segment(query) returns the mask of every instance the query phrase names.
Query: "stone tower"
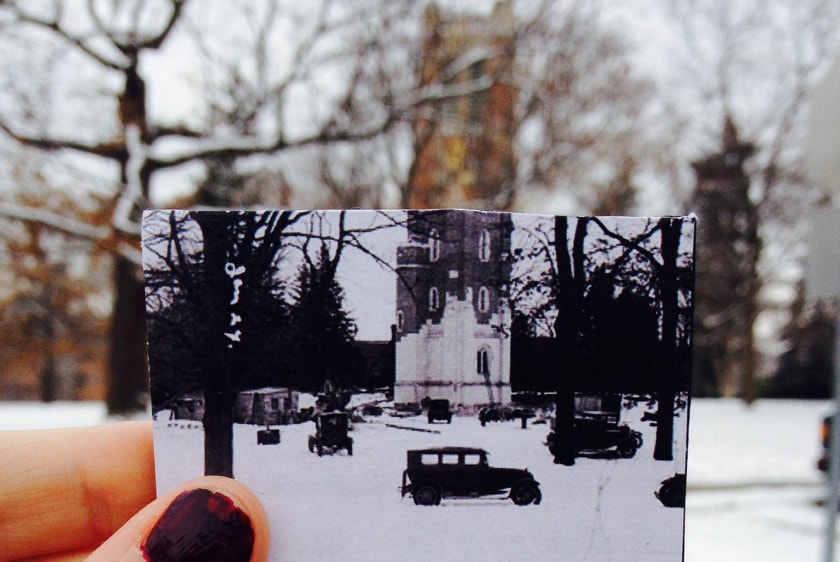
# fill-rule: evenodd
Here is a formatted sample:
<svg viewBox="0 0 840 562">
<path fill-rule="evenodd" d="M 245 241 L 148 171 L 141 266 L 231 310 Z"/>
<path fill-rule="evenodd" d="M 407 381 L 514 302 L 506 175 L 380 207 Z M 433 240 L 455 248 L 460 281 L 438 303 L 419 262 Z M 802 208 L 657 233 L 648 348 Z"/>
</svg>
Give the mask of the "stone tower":
<svg viewBox="0 0 840 562">
<path fill-rule="evenodd" d="M 510 254 L 512 222 L 509 214 L 440 210 L 436 211 L 409 211 L 407 223 L 407 242 L 397 249 L 397 328 L 395 402 L 399 404 L 419 403 L 424 397 L 449 399 L 451 403 L 469 407 L 510 402 L 510 315 L 507 304 L 507 294 L 510 277 Z"/>
</svg>

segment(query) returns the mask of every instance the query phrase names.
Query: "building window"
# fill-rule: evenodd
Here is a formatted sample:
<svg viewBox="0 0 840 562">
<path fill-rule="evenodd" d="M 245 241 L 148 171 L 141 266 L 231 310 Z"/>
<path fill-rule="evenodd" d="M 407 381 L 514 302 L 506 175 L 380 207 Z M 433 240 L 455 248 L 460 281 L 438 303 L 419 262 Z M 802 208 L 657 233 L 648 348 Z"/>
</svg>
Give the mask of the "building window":
<svg viewBox="0 0 840 562">
<path fill-rule="evenodd" d="M 476 370 L 477 374 L 487 377 L 489 377 L 490 373 L 490 359 L 489 350 L 486 348 L 482 348 L 477 351 L 476 360 Z"/>
<path fill-rule="evenodd" d="M 440 307 L 440 303 L 439 292 L 436 287 L 431 287 L 429 291 L 429 311 L 437 311 Z"/>
<path fill-rule="evenodd" d="M 429 234 L 429 256 L 431 262 L 435 262 L 439 260 L 441 256 L 441 242 L 438 230 L 433 228 Z"/>
<path fill-rule="evenodd" d="M 404 318 L 403 311 L 398 309 L 397 314 L 397 329 L 398 333 L 403 331 L 404 323 Z"/>
<path fill-rule="evenodd" d="M 488 312 L 490 299 L 489 290 L 485 287 L 482 286 L 478 292 L 478 301 L 477 305 L 479 311 L 484 313 Z"/>
<path fill-rule="evenodd" d="M 279 398 L 271 398 L 271 409 L 277 411 L 280 407 L 280 402 Z"/>
<path fill-rule="evenodd" d="M 489 261 L 491 253 L 491 237 L 489 231 L 485 229 L 481 233 L 479 239 L 478 251 L 479 259 L 484 262 Z"/>
</svg>

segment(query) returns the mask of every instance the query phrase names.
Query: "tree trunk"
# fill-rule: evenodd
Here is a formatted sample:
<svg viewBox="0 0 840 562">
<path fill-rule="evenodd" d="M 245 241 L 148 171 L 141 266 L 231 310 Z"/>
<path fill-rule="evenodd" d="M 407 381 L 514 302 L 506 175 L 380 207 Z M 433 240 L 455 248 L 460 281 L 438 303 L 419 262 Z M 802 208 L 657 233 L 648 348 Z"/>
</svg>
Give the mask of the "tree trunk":
<svg viewBox="0 0 840 562">
<path fill-rule="evenodd" d="M 106 400 L 109 414 L 124 415 L 143 411 L 146 407 L 150 390 L 147 365 L 145 303 L 143 276 L 141 268 L 126 258 L 116 254 L 114 268 L 114 281 L 115 293 L 109 342 L 109 362 Z M 137 125 L 144 139 L 148 128 L 146 121 L 146 97 L 145 84 L 137 72 L 137 59 L 125 72 L 124 90 L 119 97 L 119 118 L 125 138 L 128 126 Z M 126 158 L 120 162 L 120 179 L 121 189 L 125 189 L 129 182 Z M 143 197 L 149 198 L 149 173 L 147 168 L 140 176 Z M 139 208 L 134 208 L 136 214 L 139 221 Z M 139 239 L 134 242 L 139 246 Z"/>
<path fill-rule="evenodd" d="M 53 357 L 52 348 L 48 351 L 40 372 L 40 391 L 41 401 L 46 402 L 52 402 L 56 400 L 58 392 L 57 388 L 58 384 L 55 361 Z"/>
<path fill-rule="evenodd" d="M 205 390 L 205 410 L 203 419 L 204 433 L 205 467 L 205 475 L 215 475 L 233 478 L 233 434 L 234 410 L 236 394 L 223 389 L 214 391 Z"/>
<path fill-rule="evenodd" d="M 572 258 L 568 246 L 568 219 L 564 217 L 555 217 L 555 230 L 554 247 L 557 264 L 557 278 L 555 282 L 555 298 L 557 313 L 555 324 L 555 363 L 557 367 L 556 390 L 557 389 L 554 440 L 552 448 L 555 464 L 574 465 L 577 452 L 574 441 L 575 388 L 574 379 L 579 371 L 580 363 L 577 351 L 577 335 L 579 331 L 579 322 L 583 280 L 582 259 L 582 248 L 587 226 L 586 219 L 578 218 L 575 231 L 574 250 L 575 270 L 572 269 Z"/>
<path fill-rule="evenodd" d="M 107 392 L 108 413 L 118 415 L 130 414 L 145 410 L 149 387 L 147 366 L 144 287 L 138 266 L 125 258 L 117 257 L 114 268 L 115 284 L 115 295 L 109 346 L 109 362 Z"/>
<path fill-rule="evenodd" d="M 230 327 L 230 304 L 234 292 L 231 277 L 226 271 L 228 260 L 228 251 L 234 242 L 229 217 L 224 213 L 203 212 L 193 215 L 202 232 L 204 260 L 202 295 L 193 295 L 193 299 L 199 299 L 208 305 L 204 307 L 204 351 L 199 379 L 205 395 L 204 431 L 205 435 L 205 474 L 233 477 L 233 409 L 239 390 L 238 377 L 242 375 L 236 361 L 236 350 L 224 334 Z"/>
<path fill-rule="evenodd" d="M 659 365 L 657 398 L 658 402 L 656 440 L 654 450 L 654 460 L 673 460 L 673 424 L 675 391 L 675 381 L 679 375 L 677 357 L 678 334 L 677 329 L 678 305 L 677 271 L 678 249 L 682 227 L 682 219 L 668 218 L 660 221 L 661 233 L 661 252 L 663 263 L 661 286 L 662 312 L 662 338 Z"/>
</svg>

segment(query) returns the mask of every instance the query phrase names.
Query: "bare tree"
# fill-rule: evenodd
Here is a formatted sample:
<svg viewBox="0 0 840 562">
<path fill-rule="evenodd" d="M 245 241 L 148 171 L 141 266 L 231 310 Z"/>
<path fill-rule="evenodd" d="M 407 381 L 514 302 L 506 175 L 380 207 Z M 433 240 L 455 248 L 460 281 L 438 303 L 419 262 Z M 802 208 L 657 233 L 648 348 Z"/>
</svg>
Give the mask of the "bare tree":
<svg viewBox="0 0 840 562">
<path fill-rule="evenodd" d="M 840 6 L 831 1 L 813 0 L 792 4 L 785 2 L 726 2 L 707 0 L 700 2 L 667 2 L 662 6 L 682 30 L 675 84 L 670 95 L 681 113 L 692 122 L 685 137 L 695 146 L 718 147 L 722 122 L 754 145 L 755 153 L 745 166 L 748 204 L 756 215 L 756 233 L 750 253 L 755 257 L 748 269 L 756 279 L 743 279 L 743 284 L 755 285 L 748 295 L 753 313 L 744 332 L 750 340 L 754 339 L 755 323 L 785 316 L 779 312 L 793 305 L 792 301 L 778 301 L 779 287 L 795 288 L 795 280 L 790 274 L 802 258 L 802 232 L 808 210 L 824 196 L 805 180 L 802 149 L 805 132 L 808 92 L 833 59 L 840 44 Z M 749 355 L 760 351 L 760 342 L 751 341 L 726 362 L 744 366 L 736 384 L 727 383 L 716 391 L 755 399 L 759 360 Z M 714 316 L 702 315 L 697 318 L 702 329 L 696 344 L 701 350 L 715 346 L 719 349 L 727 337 L 717 328 L 727 316 L 737 315 L 738 303 L 733 301 L 728 309 L 717 309 Z M 698 371 L 699 379 L 709 378 L 707 372 Z M 698 312 L 704 308 L 698 300 Z"/>
<path fill-rule="evenodd" d="M 261 2 L 258 9 L 268 15 L 264 21 L 245 4 L 217 5 L 210 12 L 222 17 L 231 10 L 251 16 L 251 23 L 258 22 L 254 66 L 247 75 L 238 71 L 246 61 L 224 75 L 221 94 L 209 98 L 211 117 L 220 106 L 233 107 L 238 116 L 234 128 L 213 120 L 196 122 L 193 114 L 182 115 L 177 121 L 166 121 L 150 111 L 148 89 L 156 77 L 146 75 L 143 63 L 171 43 L 189 41 L 189 22 L 202 23 L 203 8 L 185 0 L 139 0 L 115 3 L 89 1 L 85 12 L 70 11 L 68 1 L 35 6 L 19 2 L 4 2 L 0 8 L 4 42 L 35 45 L 45 37 L 85 63 L 82 80 L 99 79 L 111 91 L 68 102 L 61 110 L 100 114 L 102 127 L 73 127 L 64 122 L 52 123 L 43 114 L 37 122 L 29 119 L 27 113 L 41 108 L 20 104 L 0 113 L 0 130 L 23 147 L 54 153 L 72 153 L 111 162 L 115 169 L 112 220 L 107 232 L 95 232 L 95 238 L 111 238 L 116 249 L 115 290 L 111 338 L 109 407 L 112 412 L 128 412 L 143 405 L 140 397 L 146 388 L 142 285 L 137 268 L 138 259 L 139 210 L 151 204 L 153 181 L 160 173 L 195 163 L 225 163 L 244 156 L 276 154 L 293 148 L 368 139 L 388 130 L 415 100 L 402 98 L 368 112 L 356 106 L 365 85 L 343 65 L 357 53 L 346 47 L 348 39 L 357 39 L 371 18 L 358 16 L 378 13 L 368 5 L 349 8 L 327 0 L 315 8 L 298 8 L 276 1 Z M 285 65 L 271 65 L 269 43 L 276 49 L 278 41 L 293 35 L 297 40 Z M 53 218 L 4 208 L 5 215 L 57 223 Z M 210 42 L 211 30 L 202 27 L 192 37 Z M 304 118 L 299 115 L 298 105 L 312 104 Z M 357 50 L 367 48 L 364 42 L 351 43 Z M 320 87 L 323 95 L 306 98 Z M 96 105 L 103 100 L 111 102 L 101 109 Z M 336 76 L 338 84 L 323 84 Z M 199 41 L 197 53 L 207 49 Z M 91 91 L 86 81 L 82 90 Z M 47 123 L 43 128 L 32 123 Z"/>
<path fill-rule="evenodd" d="M 580 208 L 627 212 L 634 202 L 627 194 L 647 165 L 649 138 L 643 125 L 649 85 L 635 78 L 621 40 L 601 26 L 601 10 L 582 0 L 503 3 L 511 10 L 510 49 L 499 72 L 481 73 L 475 63 L 500 55 L 491 49 L 457 53 L 435 75 L 421 80 L 425 3 L 366 0 L 349 4 L 331 0 L 310 3 L 276 0 L 222 2 L 178 0 L 85 0 L 82 11 L 70 0 L 34 4 L 11 0 L 0 3 L 0 37 L 5 59 L 21 67 L 28 56 L 50 71 L 47 80 L 21 80 L 5 94 L 12 97 L 0 108 L 0 130 L 19 146 L 77 162 L 83 169 L 96 160 L 100 183 L 110 184 L 109 225 L 86 235 L 107 242 L 115 253 L 115 291 L 110 368 L 112 375 L 110 409 L 117 411 L 134 409 L 145 386 L 141 287 L 136 265 L 139 210 L 172 199 L 171 184 L 194 193 L 187 202 L 211 205 L 344 206 L 406 205 L 410 200 L 410 173 L 419 141 L 418 120 L 448 105 L 466 106 L 483 96 L 493 99 L 493 85 L 517 90 L 511 121 L 513 175 L 475 205 L 528 208 L 545 195 L 565 191 Z M 56 224 L 54 218 L 0 207 L 0 213 Z M 444 10 L 471 13 L 476 7 L 441 1 Z M 156 92 L 175 87 L 166 99 Z M 174 65 L 174 72 L 163 67 L 162 59 Z"/>
</svg>

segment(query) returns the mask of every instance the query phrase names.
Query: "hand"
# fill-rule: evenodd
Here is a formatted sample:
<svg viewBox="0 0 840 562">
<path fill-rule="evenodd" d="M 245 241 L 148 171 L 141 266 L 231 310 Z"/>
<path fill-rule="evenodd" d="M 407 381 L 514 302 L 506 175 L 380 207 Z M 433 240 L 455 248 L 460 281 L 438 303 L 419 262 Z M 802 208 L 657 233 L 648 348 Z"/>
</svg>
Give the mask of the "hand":
<svg viewBox="0 0 840 562">
<path fill-rule="evenodd" d="M 269 532 L 266 514 L 257 498 L 241 483 L 222 477 L 203 477 L 183 485 L 156 500 L 151 424 L 146 422 L 127 422 L 96 427 L 64 430 L 0 432 L 0 561 L 30 558 L 48 561 L 146 562 L 234 560 L 244 562 L 264 562 L 268 558 Z"/>
</svg>

